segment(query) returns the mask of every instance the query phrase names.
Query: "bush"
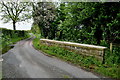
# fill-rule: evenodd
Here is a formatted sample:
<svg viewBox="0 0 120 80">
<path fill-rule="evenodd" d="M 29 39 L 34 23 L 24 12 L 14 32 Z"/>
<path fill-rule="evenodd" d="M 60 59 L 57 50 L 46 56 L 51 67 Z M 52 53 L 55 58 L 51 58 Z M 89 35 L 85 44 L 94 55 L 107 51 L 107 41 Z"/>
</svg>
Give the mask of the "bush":
<svg viewBox="0 0 120 80">
<path fill-rule="evenodd" d="M 103 75 L 106 76 L 114 78 L 120 78 L 120 76 L 118 74 L 119 69 L 118 66 L 119 61 L 118 57 L 114 56 L 116 55 L 112 56 L 109 54 L 109 50 L 107 50 L 107 52 L 105 56 L 106 63 L 105 64 L 101 64 L 101 62 L 97 60 L 97 59 L 93 57 L 89 57 L 78 54 L 75 53 L 65 49 L 65 48 L 60 47 L 55 45 L 54 46 L 50 46 L 40 43 L 40 40 L 36 38 L 36 39 L 33 40 L 33 44 L 35 48 L 40 50 L 50 55 L 55 56 L 66 61 L 80 66 L 86 69 L 91 70 L 98 73 Z M 118 52 L 114 53 L 111 55 L 116 54 L 118 54 L 116 53 Z M 115 49 L 117 49 L 116 47 Z"/>
<path fill-rule="evenodd" d="M 27 31 L 19 30 L 11 30 L 3 28 L 0 28 L 0 34 L 1 32 L 0 36 L 1 40 L 0 38 L 0 46 L 1 44 L 0 49 L 0 53 L 2 50 L 2 54 L 7 52 L 11 47 L 10 45 L 9 47 L 9 45 L 14 43 L 22 39 L 24 39 L 28 37 L 29 37 L 28 34 L 28 32 Z"/>
</svg>

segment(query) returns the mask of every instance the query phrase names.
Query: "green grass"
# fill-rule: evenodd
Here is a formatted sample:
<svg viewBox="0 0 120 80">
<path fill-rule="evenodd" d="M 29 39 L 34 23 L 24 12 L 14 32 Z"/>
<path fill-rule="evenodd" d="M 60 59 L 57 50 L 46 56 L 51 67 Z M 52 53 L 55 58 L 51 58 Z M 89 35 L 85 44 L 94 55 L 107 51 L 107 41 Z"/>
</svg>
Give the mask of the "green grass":
<svg viewBox="0 0 120 80">
<path fill-rule="evenodd" d="M 10 45 L 15 43 L 23 39 L 25 39 L 25 37 L 15 37 L 17 38 L 12 38 L 8 41 L 4 41 L 2 42 L 2 46 L 1 49 L 3 55 L 5 53 L 12 48 L 14 46 L 10 46 Z"/>
<path fill-rule="evenodd" d="M 11 49 L 12 48 L 14 47 L 9 45 L 11 45 L 14 44 L 19 41 L 24 39 L 30 37 L 29 35 L 23 36 L 25 37 L 20 37 L 16 36 L 15 38 L 15 36 L 11 38 L 12 37 L 8 35 L 4 35 L 4 33 L 2 37 L 0 35 L 1 40 L 0 38 L 0 55 L 4 54 L 5 53 Z M 0 69 L 0 80 L 2 79 L 2 70 Z M 0 68 L 2 67 L 0 62 Z"/>
<path fill-rule="evenodd" d="M 30 37 L 30 36 L 28 32 L 29 31 L 19 30 L 11 30 L 3 28 L 0 28 L 0 33 L 1 31 L 0 38 L 0 55 L 7 52 L 7 51 L 13 47 L 9 46 L 10 45 L 15 43 L 16 42 L 22 40 L 20 39 L 24 39 Z M 2 52 L 2 53 L 1 54 L 1 52 Z"/>
<path fill-rule="evenodd" d="M 103 75 L 107 77 L 114 78 L 120 78 L 120 76 L 118 74 L 119 70 L 120 71 L 118 67 L 118 65 L 112 65 L 114 64 L 110 65 L 106 64 L 102 64 L 100 60 L 99 62 L 96 58 L 92 57 L 89 57 L 78 54 L 75 53 L 65 49 L 58 46 L 54 46 L 56 45 L 52 46 L 45 45 L 41 43 L 40 44 L 39 38 L 38 40 L 37 38 L 33 40 L 33 46 L 37 49 L 42 51 L 50 55 L 55 56 L 63 60 L 76 65 L 79 66 L 80 66 L 85 69 L 95 72 L 101 75 Z"/>
</svg>

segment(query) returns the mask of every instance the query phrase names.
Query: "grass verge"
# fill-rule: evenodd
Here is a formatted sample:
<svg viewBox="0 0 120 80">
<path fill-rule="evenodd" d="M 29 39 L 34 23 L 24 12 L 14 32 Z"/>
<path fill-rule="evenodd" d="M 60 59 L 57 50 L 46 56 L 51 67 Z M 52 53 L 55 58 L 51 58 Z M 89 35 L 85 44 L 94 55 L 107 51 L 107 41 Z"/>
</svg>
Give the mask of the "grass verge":
<svg viewBox="0 0 120 80">
<path fill-rule="evenodd" d="M 33 40 L 33 45 L 35 48 L 44 52 L 47 54 L 58 57 L 59 58 L 70 63 L 74 64 L 90 71 L 98 73 L 101 75 L 111 78 L 115 78 L 119 79 L 120 77 L 118 72 L 120 71 L 119 67 L 118 65 L 114 65 L 113 63 L 113 65 L 103 64 L 95 58 L 93 57 L 89 57 L 78 54 L 75 54 L 75 53 L 65 49 L 58 46 L 54 46 L 56 45 L 52 46 L 45 45 L 41 43 L 40 44 L 39 38 L 38 40 L 37 38 Z"/>
<path fill-rule="evenodd" d="M 18 37 L 16 38 L 11 38 L 11 40 L 9 41 L 7 41 L 8 44 L 6 44 L 6 42 L 4 42 L 2 42 L 1 51 L 3 55 L 5 53 L 12 48 L 14 47 L 9 45 L 11 45 L 21 40 L 25 39 L 25 37 Z"/>
</svg>

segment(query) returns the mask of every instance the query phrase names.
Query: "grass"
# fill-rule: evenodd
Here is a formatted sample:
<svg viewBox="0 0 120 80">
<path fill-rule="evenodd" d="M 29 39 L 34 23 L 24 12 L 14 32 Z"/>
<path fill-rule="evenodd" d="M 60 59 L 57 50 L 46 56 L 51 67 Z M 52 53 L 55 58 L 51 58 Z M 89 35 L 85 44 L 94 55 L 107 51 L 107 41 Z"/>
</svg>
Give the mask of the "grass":
<svg viewBox="0 0 120 80">
<path fill-rule="evenodd" d="M 59 58 L 70 63 L 74 64 L 90 71 L 95 72 L 101 75 L 103 75 L 110 78 L 120 78 L 119 74 L 118 73 L 120 70 L 118 67 L 118 65 L 114 65 L 102 64 L 100 60 L 99 62 L 96 58 L 92 57 L 89 57 L 78 54 L 75 53 L 65 49 L 61 47 L 55 45 L 53 46 L 43 45 L 45 44 L 40 43 L 39 38 L 38 40 L 37 38 L 33 40 L 33 45 L 35 48 L 44 52 L 47 54 L 58 57 Z"/>
<path fill-rule="evenodd" d="M 9 38 L 9 40 L 5 41 L 6 39 L 5 40 L 1 40 L 0 53 L 1 51 L 0 55 L 6 53 L 7 52 L 12 48 L 14 47 L 9 45 L 15 44 L 15 43 L 28 37 L 30 37 L 28 36 L 26 37 L 19 37 L 13 38 Z M 0 69 L 0 80 L 2 79 L 2 70 Z M 0 68 L 3 67 L 1 65 L 1 61 L 0 64 Z"/>
<path fill-rule="evenodd" d="M 11 38 L 11 40 L 2 42 L 2 46 L 1 49 L 3 55 L 5 53 L 12 48 L 14 47 L 12 46 L 10 46 L 10 45 L 15 43 L 23 39 L 25 39 L 25 37 L 19 37 L 15 38 Z M 8 44 L 7 45 L 7 43 L 8 43 Z"/>
</svg>

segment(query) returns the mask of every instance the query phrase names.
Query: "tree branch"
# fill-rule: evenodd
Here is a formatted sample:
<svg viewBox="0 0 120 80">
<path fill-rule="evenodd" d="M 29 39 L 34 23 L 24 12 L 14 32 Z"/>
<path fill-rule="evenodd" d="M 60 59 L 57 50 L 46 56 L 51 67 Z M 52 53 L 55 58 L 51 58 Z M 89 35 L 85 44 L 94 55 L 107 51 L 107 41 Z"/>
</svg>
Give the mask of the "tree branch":
<svg viewBox="0 0 120 80">
<path fill-rule="evenodd" d="M 12 17 L 8 8 L 3 1 L 2 4 L 7 10 L 7 14 L 8 13 L 11 19 L 13 19 L 13 17 Z"/>
</svg>

